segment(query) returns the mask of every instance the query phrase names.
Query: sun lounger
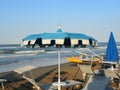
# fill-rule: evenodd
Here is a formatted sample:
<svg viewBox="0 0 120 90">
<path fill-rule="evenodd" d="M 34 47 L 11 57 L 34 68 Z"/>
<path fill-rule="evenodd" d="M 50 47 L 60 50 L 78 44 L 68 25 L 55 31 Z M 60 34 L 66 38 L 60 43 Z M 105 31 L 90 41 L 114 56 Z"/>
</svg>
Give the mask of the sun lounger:
<svg viewBox="0 0 120 90">
<path fill-rule="evenodd" d="M 52 86 L 50 85 L 52 84 L 49 84 L 39 85 L 35 80 L 33 75 L 31 71 L 33 69 L 35 69 L 35 67 L 31 66 L 24 66 L 26 67 L 22 67 L 14 70 L 16 72 L 23 75 L 22 77 L 34 86 L 32 87 L 37 89 L 38 90 L 53 90 L 49 88 Z M 28 75 L 27 73 L 28 71 Z M 54 86 L 53 88 L 55 88 Z"/>
<path fill-rule="evenodd" d="M 4 90 L 4 88 L 5 88 L 3 83 L 7 81 L 6 79 L 0 79 L 0 82 L 2 86 L 2 89 Z"/>
<path fill-rule="evenodd" d="M 113 81 L 118 83 L 118 87 L 117 88 L 115 87 L 112 88 L 118 89 L 120 86 L 120 81 L 119 77 L 120 77 L 118 73 L 119 72 L 116 72 L 112 70 L 104 70 L 104 74 L 108 77 L 110 78 L 110 82 L 114 82 Z"/>
<path fill-rule="evenodd" d="M 104 61 L 102 63 L 102 69 L 113 70 L 117 71 L 118 69 L 118 63 L 114 62 L 110 62 Z"/>
<path fill-rule="evenodd" d="M 80 65 L 78 64 L 79 67 L 82 72 L 82 73 L 93 74 L 94 74 L 94 73 L 91 68 L 91 65 Z"/>
<path fill-rule="evenodd" d="M 35 68 L 36 67 L 30 66 L 24 66 L 26 67 L 22 67 L 14 70 L 16 72 L 23 75 L 22 77 L 31 83 L 34 87 L 32 88 L 35 88 L 39 90 L 41 90 L 39 86 L 35 81 L 33 76 L 31 70 Z M 32 77 L 27 77 L 26 72 L 29 72 L 29 75 Z"/>
<path fill-rule="evenodd" d="M 91 68 L 91 65 L 79 65 L 78 63 L 78 66 L 82 72 L 84 82 L 86 79 L 86 75 L 88 74 L 89 75 L 93 75 L 94 74 Z"/>
<path fill-rule="evenodd" d="M 105 89 L 109 82 L 109 78 L 104 76 L 96 76 L 91 68 L 91 66 L 89 65 L 78 65 L 80 68 L 83 74 L 85 73 L 89 74 L 89 78 L 85 86 L 82 90 L 105 90 Z"/>
<path fill-rule="evenodd" d="M 104 70 L 104 74 L 108 77 L 112 78 L 116 78 L 119 79 L 119 78 L 116 72 L 111 70 Z"/>
<path fill-rule="evenodd" d="M 106 90 L 107 86 L 109 82 L 109 78 L 108 77 L 100 76 L 99 77 L 97 76 L 91 75 L 89 78 L 89 79 L 86 84 L 84 88 L 81 90 Z"/>
</svg>

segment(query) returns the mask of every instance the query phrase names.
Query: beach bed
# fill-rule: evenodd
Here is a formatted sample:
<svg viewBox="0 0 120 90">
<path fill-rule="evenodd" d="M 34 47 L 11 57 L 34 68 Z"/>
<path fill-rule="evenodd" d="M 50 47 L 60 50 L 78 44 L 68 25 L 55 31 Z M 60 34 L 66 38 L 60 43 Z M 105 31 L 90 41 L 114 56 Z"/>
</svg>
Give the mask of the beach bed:
<svg viewBox="0 0 120 90">
<path fill-rule="evenodd" d="M 81 90 L 106 90 L 107 86 L 109 82 L 109 78 L 104 76 L 97 76 L 91 75 L 89 78 L 89 79 L 86 84 L 84 88 Z"/>
<path fill-rule="evenodd" d="M 120 80 L 119 79 L 120 75 L 119 77 L 118 72 L 111 70 L 104 70 L 104 72 L 105 76 L 110 78 L 109 84 L 110 83 L 111 85 L 114 81 L 115 84 L 115 82 L 119 85 L 117 87 L 115 86 L 109 85 L 113 87 L 112 88 L 116 89 L 120 88 Z"/>
<path fill-rule="evenodd" d="M 85 87 L 81 90 L 105 90 L 105 87 L 106 89 L 109 82 L 109 77 L 104 76 L 100 75 L 96 75 L 91 68 L 91 66 L 89 65 L 78 65 L 84 76 L 85 79 L 86 76 L 84 75 L 88 74 L 89 80 L 88 78 L 88 82 L 87 80 Z"/>
<path fill-rule="evenodd" d="M 37 88 L 38 90 L 42 90 L 41 89 L 37 83 L 35 82 L 34 77 L 31 71 L 31 70 L 35 68 L 36 67 L 30 66 L 24 66 L 26 67 L 22 67 L 14 70 L 16 72 L 23 75 L 22 77 L 31 83 L 34 87 L 32 88 Z M 26 72 L 29 72 L 30 77 L 27 77 Z"/>
</svg>

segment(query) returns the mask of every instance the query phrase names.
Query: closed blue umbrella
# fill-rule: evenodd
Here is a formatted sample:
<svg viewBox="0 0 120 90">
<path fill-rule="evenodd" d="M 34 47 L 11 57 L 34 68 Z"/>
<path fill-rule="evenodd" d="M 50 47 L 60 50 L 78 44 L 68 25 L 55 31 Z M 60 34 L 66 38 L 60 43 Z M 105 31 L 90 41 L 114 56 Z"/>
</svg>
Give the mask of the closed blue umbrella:
<svg viewBox="0 0 120 90">
<path fill-rule="evenodd" d="M 115 40 L 112 32 L 110 34 L 109 40 L 107 45 L 106 56 L 106 61 L 109 62 L 114 62 L 118 63 L 119 57 L 118 56 L 118 52 Z"/>
</svg>

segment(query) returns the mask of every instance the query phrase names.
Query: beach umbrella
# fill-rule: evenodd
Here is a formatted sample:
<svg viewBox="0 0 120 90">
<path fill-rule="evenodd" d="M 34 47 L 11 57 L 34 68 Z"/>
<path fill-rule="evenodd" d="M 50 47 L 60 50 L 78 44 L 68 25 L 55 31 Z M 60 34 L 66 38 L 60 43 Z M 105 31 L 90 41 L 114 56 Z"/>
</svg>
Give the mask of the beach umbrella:
<svg viewBox="0 0 120 90">
<path fill-rule="evenodd" d="M 97 44 L 97 40 L 90 36 L 80 33 L 74 33 L 66 32 L 62 32 L 61 27 L 62 26 L 59 26 L 57 31 L 55 33 L 51 33 L 47 32 L 39 34 L 33 34 L 29 35 L 24 38 L 23 37 L 22 45 L 28 47 L 33 47 L 33 48 L 37 45 L 41 47 L 56 46 L 57 48 L 60 44 L 61 48 L 62 46 L 65 47 L 73 47 L 71 46 L 76 47 L 86 47 L 88 45 L 95 47 Z"/>
<path fill-rule="evenodd" d="M 118 56 L 118 52 L 115 40 L 112 32 L 110 34 L 109 40 L 107 45 L 106 56 L 106 61 L 108 62 L 112 62 L 110 63 L 114 62 L 118 63 L 119 57 Z"/>
<path fill-rule="evenodd" d="M 58 49 L 58 82 L 54 82 L 53 85 L 57 85 L 58 86 L 58 90 L 61 90 L 61 85 L 65 85 L 66 84 L 65 82 L 61 82 L 60 79 L 60 48 L 62 48 L 62 46 L 69 48 L 71 48 L 71 46 L 78 46 L 85 47 L 87 45 L 93 46 L 93 47 L 97 45 L 97 40 L 96 40 L 93 38 L 84 34 L 80 34 L 70 33 L 62 32 L 61 27 L 62 26 L 58 26 L 58 29 L 56 33 L 50 33 L 36 34 L 30 35 L 24 38 L 23 41 L 23 45 L 31 47 L 30 46 L 32 45 L 33 47 L 36 43 L 37 44 L 41 47 L 56 46 Z"/>
</svg>

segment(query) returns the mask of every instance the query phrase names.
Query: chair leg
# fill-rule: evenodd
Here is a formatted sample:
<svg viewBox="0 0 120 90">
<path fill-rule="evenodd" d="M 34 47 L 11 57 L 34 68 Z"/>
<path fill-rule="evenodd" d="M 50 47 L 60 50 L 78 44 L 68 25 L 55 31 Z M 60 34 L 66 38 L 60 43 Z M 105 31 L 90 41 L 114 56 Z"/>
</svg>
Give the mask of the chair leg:
<svg viewBox="0 0 120 90">
<path fill-rule="evenodd" d="M 4 90 L 4 85 L 1 81 L 2 89 Z"/>
</svg>

